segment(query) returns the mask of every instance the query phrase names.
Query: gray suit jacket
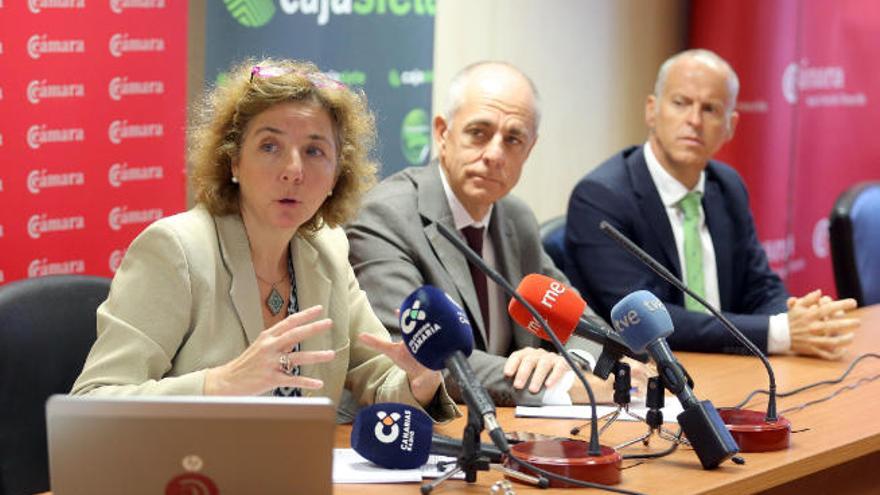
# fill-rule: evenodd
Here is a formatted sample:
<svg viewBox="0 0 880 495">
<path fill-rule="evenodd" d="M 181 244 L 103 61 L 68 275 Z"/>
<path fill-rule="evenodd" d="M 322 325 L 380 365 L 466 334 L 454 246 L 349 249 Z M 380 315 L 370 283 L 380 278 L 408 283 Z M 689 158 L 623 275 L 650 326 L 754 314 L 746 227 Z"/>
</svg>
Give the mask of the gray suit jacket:
<svg viewBox="0 0 880 495">
<path fill-rule="evenodd" d="M 395 311 L 412 291 L 425 284 L 433 285 L 445 291 L 467 310 L 473 325 L 486 343 L 486 332 L 466 258 L 436 229 L 439 222 L 455 232 L 454 220 L 441 182 L 439 164 L 435 161 L 428 166 L 408 168 L 387 178 L 368 193 L 357 217 L 346 229 L 351 247 L 350 260 L 358 279 L 378 317 L 394 336 L 401 335 Z M 495 248 L 498 271 L 515 287 L 526 274 L 541 273 L 560 281 L 569 283 L 542 248 L 534 214 L 521 200 L 508 196 L 495 203 L 489 225 L 489 233 Z M 488 350 L 474 350 L 469 362 L 497 405 L 530 404 L 540 403 L 542 392 L 537 395 L 515 390 L 511 381 L 503 377 L 503 366 L 510 351 L 524 347 L 540 347 L 542 343 L 540 339 L 511 321 L 512 336 L 499 336 L 493 328 Z M 447 377 L 446 384 L 451 396 L 460 401 L 460 392 L 456 384 Z M 588 350 L 597 355 L 596 346 Z"/>
<path fill-rule="evenodd" d="M 72 390 L 73 394 L 202 394 L 205 370 L 226 363 L 241 354 L 264 330 L 259 293 L 245 229 L 239 215 L 214 217 L 201 207 L 154 222 L 134 240 L 114 278 L 108 299 L 98 308 L 98 337 Z M 386 357 L 361 344 L 356 335 L 364 331 L 388 339 L 388 334 L 372 311 L 348 263 L 347 241 L 341 229 L 322 228 L 311 240 L 296 234 L 291 241 L 300 308 L 323 305 L 323 316 L 333 320 L 332 329 L 302 342 L 302 351 L 332 349 L 337 352 L 334 361 L 302 366 L 302 375 L 324 380 L 323 389 L 302 391 L 307 396 L 326 396 L 338 403 L 343 387 L 350 388 L 359 403 L 402 402 L 419 406 L 410 391 L 407 376 Z M 432 415 L 440 420 L 455 416 L 454 405 L 442 389 Z"/>
</svg>

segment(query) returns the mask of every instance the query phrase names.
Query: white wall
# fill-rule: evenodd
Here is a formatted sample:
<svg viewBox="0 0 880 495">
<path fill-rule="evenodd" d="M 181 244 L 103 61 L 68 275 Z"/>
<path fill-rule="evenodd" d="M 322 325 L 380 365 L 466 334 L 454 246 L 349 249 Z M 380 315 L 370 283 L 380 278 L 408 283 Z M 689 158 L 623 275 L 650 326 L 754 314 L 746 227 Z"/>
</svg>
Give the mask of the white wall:
<svg viewBox="0 0 880 495">
<path fill-rule="evenodd" d="M 643 117 L 644 99 L 651 90 L 659 64 L 668 56 L 685 47 L 686 0 L 437 0 L 435 35 L 435 70 L 433 103 L 435 111 L 442 109 L 445 91 L 452 76 L 465 65 L 483 59 L 506 60 L 516 65 L 532 78 L 542 96 L 542 120 L 539 137 L 514 194 L 529 202 L 540 222 L 565 213 L 569 195 L 576 182 L 587 172 L 622 147 L 643 142 L 646 136 Z"/>
</svg>

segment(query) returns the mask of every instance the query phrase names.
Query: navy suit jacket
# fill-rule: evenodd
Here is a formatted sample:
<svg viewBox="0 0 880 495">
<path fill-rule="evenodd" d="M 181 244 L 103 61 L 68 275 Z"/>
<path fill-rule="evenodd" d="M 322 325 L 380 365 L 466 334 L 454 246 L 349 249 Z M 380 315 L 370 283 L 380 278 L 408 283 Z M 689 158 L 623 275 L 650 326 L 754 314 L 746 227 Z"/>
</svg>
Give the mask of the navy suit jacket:
<svg viewBox="0 0 880 495">
<path fill-rule="evenodd" d="M 743 353 L 747 350 L 711 315 L 685 310 L 683 293 L 657 275 L 599 230 L 599 222 L 605 219 L 680 278 L 681 270 L 673 233 L 665 208 L 649 173 L 642 147 L 630 147 L 612 157 L 582 179 L 575 188 L 569 202 L 566 231 L 566 274 L 599 315 L 607 319 L 614 304 L 631 292 L 641 289 L 651 291 L 666 303 L 676 329 L 667 341 L 674 349 L 691 351 Z M 722 311 L 757 346 L 766 352 L 769 315 L 785 312 L 788 294 L 778 276 L 771 271 L 764 251 L 757 238 L 754 222 L 749 209 L 747 191 L 741 177 L 729 165 L 710 160 L 706 170 L 705 193 L 702 200 L 706 221 L 714 246 Z"/>
</svg>

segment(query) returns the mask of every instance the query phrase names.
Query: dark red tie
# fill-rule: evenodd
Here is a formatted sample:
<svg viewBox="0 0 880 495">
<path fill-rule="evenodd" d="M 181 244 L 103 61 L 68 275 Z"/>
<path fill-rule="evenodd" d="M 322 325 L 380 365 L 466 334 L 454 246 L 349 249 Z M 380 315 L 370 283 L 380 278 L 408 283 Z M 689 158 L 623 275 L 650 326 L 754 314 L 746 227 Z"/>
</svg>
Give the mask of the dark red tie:
<svg viewBox="0 0 880 495">
<path fill-rule="evenodd" d="M 472 263 L 468 262 L 469 269 L 478 299 L 481 313 L 483 319 L 485 331 L 488 339 L 489 327 L 489 315 L 488 296 L 487 277 L 479 268 Z M 461 231 L 467 241 L 469 247 L 482 257 L 483 237 L 484 228 L 479 228 L 471 226 L 462 229 Z"/>
</svg>

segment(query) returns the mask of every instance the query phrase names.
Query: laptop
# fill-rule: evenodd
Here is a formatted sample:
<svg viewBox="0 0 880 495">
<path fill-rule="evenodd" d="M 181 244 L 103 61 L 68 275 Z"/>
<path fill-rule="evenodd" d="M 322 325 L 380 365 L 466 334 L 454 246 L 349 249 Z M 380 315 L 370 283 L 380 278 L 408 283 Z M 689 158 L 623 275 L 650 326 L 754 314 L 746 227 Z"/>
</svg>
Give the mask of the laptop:
<svg viewBox="0 0 880 495">
<path fill-rule="evenodd" d="M 235 494 L 332 494 L 332 453 L 334 444 L 335 408 L 327 398 L 237 397 L 185 397 L 181 396 L 105 398 L 55 395 L 50 398 L 46 407 L 51 486 L 54 495 L 107 494 L 196 494 L 200 495 Z"/>
</svg>

